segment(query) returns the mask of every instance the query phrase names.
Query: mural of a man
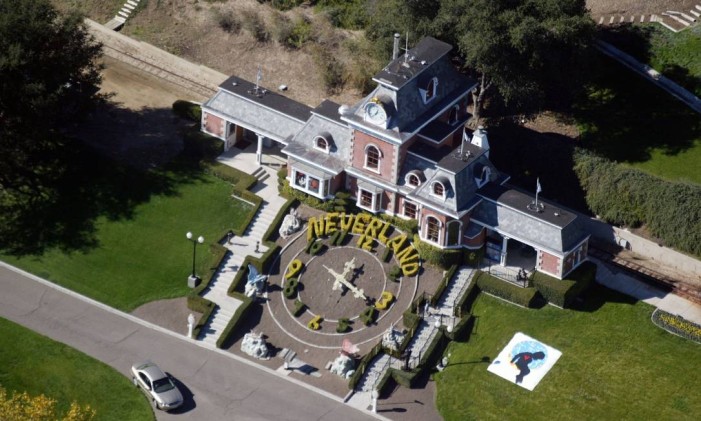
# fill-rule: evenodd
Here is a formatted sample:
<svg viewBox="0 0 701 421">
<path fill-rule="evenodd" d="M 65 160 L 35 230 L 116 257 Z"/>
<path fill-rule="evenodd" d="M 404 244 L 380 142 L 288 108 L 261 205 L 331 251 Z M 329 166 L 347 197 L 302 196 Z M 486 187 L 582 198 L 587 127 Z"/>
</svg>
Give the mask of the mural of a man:
<svg viewBox="0 0 701 421">
<path fill-rule="evenodd" d="M 530 373 L 529 365 L 535 360 L 543 360 L 545 357 L 545 353 L 541 351 L 533 352 L 523 352 L 516 354 L 512 359 L 510 363 L 520 370 L 519 374 L 517 374 L 515 382 L 520 385 L 524 377 Z"/>
</svg>

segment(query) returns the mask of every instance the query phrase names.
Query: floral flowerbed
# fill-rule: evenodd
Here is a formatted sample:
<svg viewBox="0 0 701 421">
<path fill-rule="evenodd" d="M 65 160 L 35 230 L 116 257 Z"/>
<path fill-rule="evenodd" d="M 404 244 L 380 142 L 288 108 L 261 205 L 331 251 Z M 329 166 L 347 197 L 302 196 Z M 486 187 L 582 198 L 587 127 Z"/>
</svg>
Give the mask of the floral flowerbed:
<svg viewBox="0 0 701 421">
<path fill-rule="evenodd" d="M 672 333 L 695 342 L 701 344 L 701 326 L 687 320 L 677 315 L 671 314 L 659 309 L 653 311 L 652 320 L 654 324 Z"/>
</svg>

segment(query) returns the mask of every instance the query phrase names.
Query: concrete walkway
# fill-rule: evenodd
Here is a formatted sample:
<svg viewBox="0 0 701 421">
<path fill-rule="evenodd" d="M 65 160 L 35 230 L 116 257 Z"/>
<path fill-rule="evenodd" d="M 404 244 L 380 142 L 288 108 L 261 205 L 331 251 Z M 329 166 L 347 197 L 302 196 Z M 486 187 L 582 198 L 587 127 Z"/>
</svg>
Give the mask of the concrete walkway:
<svg viewBox="0 0 701 421">
<path fill-rule="evenodd" d="M 202 296 L 216 304 L 216 308 L 207 324 L 202 329 L 199 339 L 214 346 L 225 328 L 242 302 L 236 298 L 230 297 L 227 293 L 246 256 L 260 256 L 269 249 L 263 245 L 263 237 L 282 207 L 286 203 L 286 199 L 280 197 L 278 191 L 276 170 L 268 166 L 257 166 L 254 151 L 232 148 L 218 158 L 219 162 L 255 176 L 259 181 L 252 191 L 263 199 L 261 206 L 243 236 L 234 236 L 230 241 L 223 244 L 229 251 L 227 255 Z"/>
<path fill-rule="evenodd" d="M 645 302 L 669 313 L 678 315 L 696 324 L 701 325 L 701 305 L 697 304 L 671 293 L 667 293 L 649 285 L 629 274 L 608 265 L 597 259 L 592 259 L 593 262 L 597 264 L 597 282 L 605 286 Z"/>
</svg>

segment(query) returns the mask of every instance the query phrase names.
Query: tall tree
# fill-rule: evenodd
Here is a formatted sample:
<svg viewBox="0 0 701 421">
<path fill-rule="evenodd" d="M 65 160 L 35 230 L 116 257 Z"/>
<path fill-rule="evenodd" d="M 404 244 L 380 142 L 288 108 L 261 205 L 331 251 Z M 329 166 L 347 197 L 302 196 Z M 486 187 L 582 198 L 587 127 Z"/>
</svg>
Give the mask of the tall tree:
<svg viewBox="0 0 701 421">
<path fill-rule="evenodd" d="M 64 145 L 60 130 L 76 122 L 100 97 L 97 92 L 101 80 L 97 60 L 101 53 L 101 47 L 87 31 L 81 16 L 76 14 L 60 15 L 47 0 L 0 0 L 0 203 L 6 205 L 8 201 L 16 202 L 23 196 L 39 194 L 46 180 L 55 177 L 54 171 L 60 171 L 60 166 L 55 162 L 56 152 Z"/>
<path fill-rule="evenodd" d="M 496 93 L 508 104 L 523 112 L 537 111 L 545 105 L 565 105 L 569 103 L 586 76 L 594 31 L 594 23 L 588 15 L 584 0 L 442 0 L 438 15 L 434 22 L 438 31 L 448 32 L 453 27 L 453 36 L 468 67 L 475 69 L 479 75 L 479 88 L 473 92 L 474 112 L 473 124 L 479 122 L 484 102 L 488 95 Z"/>
</svg>

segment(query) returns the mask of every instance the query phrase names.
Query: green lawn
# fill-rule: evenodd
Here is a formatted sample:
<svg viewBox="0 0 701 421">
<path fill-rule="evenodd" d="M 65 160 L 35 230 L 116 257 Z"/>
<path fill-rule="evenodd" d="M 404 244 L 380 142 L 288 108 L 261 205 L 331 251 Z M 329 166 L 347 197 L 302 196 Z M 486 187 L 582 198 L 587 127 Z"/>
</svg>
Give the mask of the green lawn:
<svg viewBox="0 0 701 421">
<path fill-rule="evenodd" d="M 701 415 L 701 401 L 698 397 L 698 386 L 701 382 L 701 374 L 697 367 L 701 357 L 701 346 L 674 336 L 654 326 L 650 320 L 653 307 L 597 285 L 582 311 L 562 310 L 549 306 L 536 310 L 523 309 L 482 294 L 472 308 L 477 320 L 474 332 L 467 343 L 453 343 L 450 348 L 451 356 L 449 368 L 437 375 L 437 405 L 445 420 L 498 419 L 556 419 L 560 420 L 645 419 L 698 419 Z M 515 333 L 520 331 L 558 349 L 564 354 L 537 387 L 531 392 L 488 372 L 484 357 L 494 359 Z"/>
<path fill-rule="evenodd" d="M 192 268 L 193 245 L 185 237 L 186 232 L 192 231 L 195 236 L 203 235 L 207 241 L 197 248 L 198 273 L 204 273 L 209 257 L 209 244 L 218 240 L 227 230 L 244 225 L 250 205 L 231 198 L 232 185 L 205 173 L 189 177 L 165 172 L 161 175 L 167 178 L 170 187 L 167 193 L 154 193 L 132 208 L 128 216 L 113 218 L 103 215 L 95 220 L 94 237 L 97 244 L 82 251 L 65 251 L 59 248 L 48 249 L 38 256 L 23 256 L 0 255 L 3 260 L 80 293 L 119 309 L 129 311 L 144 303 L 158 299 L 182 296 L 188 293 L 187 278 Z"/>
<path fill-rule="evenodd" d="M 650 38 L 650 65 L 654 68 L 660 70 L 668 77 L 690 90 L 698 96 L 701 96 L 701 26 L 696 26 L 687 30 L 677 33 L 655 26 Z"/>
<path fill-rule="evenodd" d="M 95 360 L 76 350 L 4 319 L 0 317 L 0 384 L 10 393 L 14 391 L 26 391 L 32 396 L 42 394 L 57 400 L 57 409 L 61 415 L 68 409 L 73 400 L 82 405 L 89 404 L 96 412 L 96 420 L 154 420 L 153 412 L 144 394 L 134 388 L 129 379 L 107 365 Z"/>
</svg>

